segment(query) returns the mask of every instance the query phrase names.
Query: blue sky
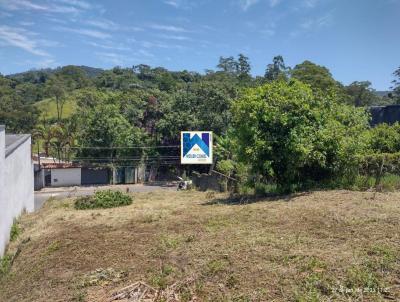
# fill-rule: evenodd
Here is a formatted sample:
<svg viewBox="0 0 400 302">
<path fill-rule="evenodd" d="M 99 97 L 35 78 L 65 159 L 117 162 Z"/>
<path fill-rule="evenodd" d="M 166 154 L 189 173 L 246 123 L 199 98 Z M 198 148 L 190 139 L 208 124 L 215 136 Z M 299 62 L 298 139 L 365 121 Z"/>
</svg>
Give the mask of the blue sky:
<svg viewBox="0 0 400 302">
<path fill-rule="evenodd" d="M 250 58 L 253 75 L 263 75 L 266 66 L 275 55 L 281 54 L 289 66 L 293 66 L 305 60 L 309 60 L 328 67 L 336 79 L 345 84 L 358 80 L 370 80 L 377 90 L 387 90 L 391 85 L 393 71 L 400 66 L 400 0 L 107 0 L 103 1 L 71 0 L 0 0 L 0 73 L 9 74 L 35 68 L 53 67 L 70 64 L 107 68 L 115 66 L 130 66 L 142 63 L 174 70 L 189 70 L 202 72 L 206 69 L 215 69 L 219 56 L 228 56 L 243 53 Z"/>
</svg>

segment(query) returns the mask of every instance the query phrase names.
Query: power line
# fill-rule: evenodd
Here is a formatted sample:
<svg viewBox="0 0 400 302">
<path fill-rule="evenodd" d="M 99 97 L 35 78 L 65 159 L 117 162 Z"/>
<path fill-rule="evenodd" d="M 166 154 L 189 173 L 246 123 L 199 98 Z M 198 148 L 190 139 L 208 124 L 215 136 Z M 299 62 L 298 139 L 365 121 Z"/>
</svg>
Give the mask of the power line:
<svg viewBox="0 0 400 302">
<path fill-rule="evenodd" d="M 173 145 L 169 146 L 141 146 L 123 147 L 102 147 L 94 146 L 76 147 L 71 147 L 68 149 L 92 149 L 105 150 L 124 149 L 148 149 L 167 148 L 179 148 L 182 146 L 178 145 Z"/>
<path fill-rule="evenodd" d="M 101 159 L 97 158 L 80 158 L 70 159 L 73 161 L 139 161 L 148 162 L 150 161 L 155 162 L 163 160 L 178 160 L 181 158 L 179 157 L 175 157 L 173 158 L 155 159 L 139 159 L 121 158 L 105 158 Z"/>
</svg>

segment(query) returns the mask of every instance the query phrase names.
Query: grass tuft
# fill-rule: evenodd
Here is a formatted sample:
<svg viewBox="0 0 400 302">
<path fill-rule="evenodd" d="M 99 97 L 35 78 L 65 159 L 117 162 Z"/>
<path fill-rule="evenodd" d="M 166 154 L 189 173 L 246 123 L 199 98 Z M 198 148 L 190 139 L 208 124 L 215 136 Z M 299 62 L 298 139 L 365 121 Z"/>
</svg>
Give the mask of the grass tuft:
<svg viewBox="0 0 400 302">
<path fill-rule="evenodd" d="M 12 242 L 16 240 L 22 232 L 22 230 L 17 220 L 14 220 L 13 224 L 11 228 L 10 235 L 10 241 Z"/>
</svg>

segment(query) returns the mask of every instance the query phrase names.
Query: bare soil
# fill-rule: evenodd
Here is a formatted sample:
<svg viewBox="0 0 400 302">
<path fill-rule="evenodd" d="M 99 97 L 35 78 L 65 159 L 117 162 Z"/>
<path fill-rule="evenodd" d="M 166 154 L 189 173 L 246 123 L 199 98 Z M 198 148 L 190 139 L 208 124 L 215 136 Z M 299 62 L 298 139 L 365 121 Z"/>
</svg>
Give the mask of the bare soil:
<svg viewBox="0 0 400 302">
<path fill-rule="evenodd" d="M 107 301 L 113 292 L 137 281 L 142 281 L 157 289 L 165 289 L 177 282 L 184 284 L 178 289 L 181 301 L 190 301 L 194 295 L 201 301 L 400 301 L 400 193 L 380 193 L 340 191 L 322 191 L 234 203 L 226 195 L 213 193 L 160 191 L 133 194 L 134 201 L 131 206 L 104 210 L 74 210 L 73 199 L 49 201 L 38 213 L 22 215 L 20 222 L 23 231 L 18 240 L 10 244 L 8 253 L 13 254 L 19 247 L 20 251 L 9 273 L 0 277 L 0 301 Z M 193 282 L 185 285 L 183 281 L 189 278 Z"/>
</svg>

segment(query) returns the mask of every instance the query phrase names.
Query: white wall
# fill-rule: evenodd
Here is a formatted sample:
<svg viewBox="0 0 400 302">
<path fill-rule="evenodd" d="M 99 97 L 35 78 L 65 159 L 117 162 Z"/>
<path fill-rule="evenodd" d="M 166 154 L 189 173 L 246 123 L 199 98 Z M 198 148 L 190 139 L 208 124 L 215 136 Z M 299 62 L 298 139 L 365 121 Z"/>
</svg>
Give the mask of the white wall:
<svg viewBox="0 0 400 302">
<path fill-rule="evenodd" d="M 77 186 L 81 185 L 81 168 L 66 168 L 62 169 L 51 169 L 51 185 L 52 187 L 73 186 Z"/>
<path fill-rule="evenodd" d="M 7 241 L 7 230 L 8 228 L 6 224 L 6 220 L 7 214 L 5 211 L 7 209 L 6 205 L 5 196 L 4 176 L 5 166 L 5 132 L 1 125 L 0 128 L 0 258 L 3 254 Z"/>
<path fill-rule="evenodd" d="M 3 164 L 0 168 L 0 171 L 2 175 L 2 181 L 3 185 L 1 189 L 2 193 L 0 196 L 0 255 L 3 255 L 6 245 L 9 240 L 10 231 L 14 218 L 16 218 L 25 210 L 31 213 L 34 209 L 33 170 L 33 166 L 31 158 L 31 139 L 29 138 L 10 154 L 6 157 L 4 157 L 4 153 L 0 155 L 3 160 Z M 0 138 L 0 148 L 4 149 L 4 142 L 2 143 Z"/>
</svg>

